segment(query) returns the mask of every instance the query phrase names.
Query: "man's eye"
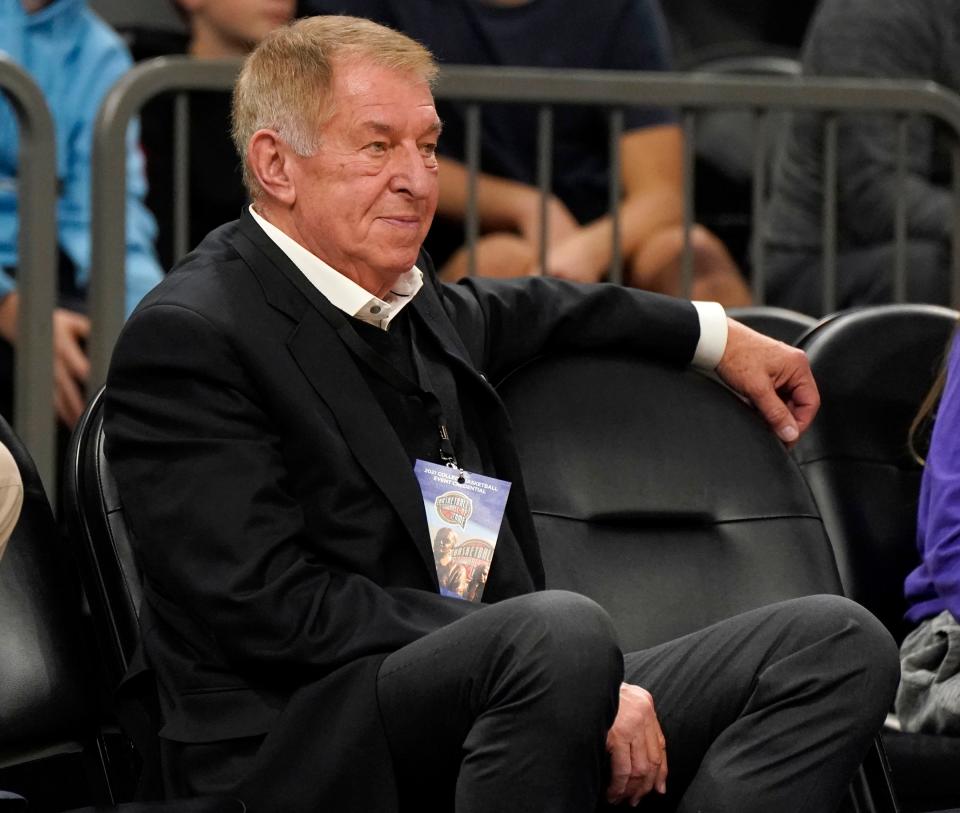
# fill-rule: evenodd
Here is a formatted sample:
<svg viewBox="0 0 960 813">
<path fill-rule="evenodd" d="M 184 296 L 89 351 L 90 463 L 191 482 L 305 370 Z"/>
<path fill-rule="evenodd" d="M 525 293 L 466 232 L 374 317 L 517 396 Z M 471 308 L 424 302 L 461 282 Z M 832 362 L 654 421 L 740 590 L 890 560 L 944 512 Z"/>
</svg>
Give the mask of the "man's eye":
<svg viewBox="0 0 960 813">
<path fill-rule="evenodd" d="M 437 147 L 437 143 L 425 143 L 420 146 L 421 153 L 426 157 L 433 157 L 436 155 Z"/>
<path fill-rule="evenodd" d="M 365 146 L 364 149 L 368 152 L 375 155 L 381 155 L 385 153 L 387 149 L 387 145 L 383 142 L 373 142 Z"/>
</svg>

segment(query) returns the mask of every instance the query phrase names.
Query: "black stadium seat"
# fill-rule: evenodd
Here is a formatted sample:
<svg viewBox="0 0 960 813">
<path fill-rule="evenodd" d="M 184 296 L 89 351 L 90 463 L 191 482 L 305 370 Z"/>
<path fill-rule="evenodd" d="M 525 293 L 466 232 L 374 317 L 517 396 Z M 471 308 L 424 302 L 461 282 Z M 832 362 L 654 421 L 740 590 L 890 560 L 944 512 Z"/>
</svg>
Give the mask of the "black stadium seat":
<svg viewBox="0 0 960 813">
<path fill-rule="evenodd" d="M 31 802 L 31 809 L 54 810 L 95 800 L 106 803 L 113 799 L 95 713 L 95 692 L 91 678 L 96 657 L 84 643 L 80 587 L 70 553 L 59 532 L 40 479 L 30 455 L 6 422 L 0 417 L 0 441 L 11 450 L 24 482 L 24 497 L 21 515 L 0 564 L 0 775 L 0 789 L 21 794 Z"/>
<path fill-rule="evenodd" d="M 906 632 L 903 581 L 920 560 L 914 543 L 921 468 L 908 449 L 909 426 L 939 370 L 960 313 L 934 305 L 886 305 L 847 311 L 824 321 L 800 343 L 807 352 L 823 398 L 821 412 L 794 452 L 812 489 L 834 548 L 846 594 L 872 610 L 900 641 Z M 892 767 L 894 784 L 906 810 L 926 810 L 960 805 L 960 779 L 955 768 L 960 762 L 960 738 L 908 735 L 890 731 L 883 734 Z"/>
<path fill-rule="evenodd" d="M 792 345 L 817 323 L 811 316 L 788 309 L 772 306 L 747 306 L 727 309 L 728 316 L 763 334 Z"/>
<path fill-rule="evenodd" d="M 531 506 L 541 540 L 548 587 L 574 590 L 590 596 L 609 611 L 627 650 L 649 646 L 765 603 L 813 593 L 840 593 L 841 585 L 820 516 L 797 465 L 758 416 L 718 384 L 696 373 L 638 359 L 598 354 L 542 358 L 510 374 L 498 387 L 512 417 Z M 879 747 L 854 785 L 854 810 L 895 811 Z"/>
<path fill-rule="evenodd" d="M 102 732 L 97 686 L 99 650 L 88 638 L 82 615 L 81 587 L 73 555 L 60 535 L 41 482 L 29 453 L 7 424 L 0 417 L 0 441 L 11 450 L 24 482 L 24 500 L 21 515 L 0 565 L 0 779 L 0 813 L 28 810 L 32 813 L 47 813 L 73 808 L 73 813 L 243 813 L 244 806 L 234 799 L 206 798 L 161 803 L 141 802 L 116 803 L 123 790 L 132 784 L 127 760 L 113 758 L 121 752 L 108 748 Z"/>
</svg>

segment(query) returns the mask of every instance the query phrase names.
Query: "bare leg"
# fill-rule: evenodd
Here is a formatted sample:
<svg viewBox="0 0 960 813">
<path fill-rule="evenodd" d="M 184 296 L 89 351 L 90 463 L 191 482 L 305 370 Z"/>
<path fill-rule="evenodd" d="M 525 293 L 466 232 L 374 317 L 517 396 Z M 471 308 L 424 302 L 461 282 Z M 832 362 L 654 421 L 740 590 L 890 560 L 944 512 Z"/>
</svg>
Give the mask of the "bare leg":
<svg viewBox="0 0 960 813">
<path fill-rule="evenodd" d="M 694 266 L 694 274 L 690 296 L 694 299 L 716 301 L 727 307 L 750 305 L 752 300 L 749 288 L 722 241 L 702 226 L 696 225 L 691 232 Z M 683 246 L 683 231 L 680 226 L 659 232 L 644 244 L 630 259 L 628 266 L 628 283 L 632 286 L 676 296 L 681 296 L 681 262 Z"/>
<path fill-rule="evenodd" d="M 530 245 L 519 236 L 507 233 L 494 233 L 480 238 L 476 245 L 476 276 L 503 278 L 519 277 L 530 274 L 534 265 L 535 255 Z M 454 282 L 468 275 L 469 271 L 469 252 L 466 245 L 453 254 L 440 271 L 440 276 L 443 281 Z"/>
</svg>

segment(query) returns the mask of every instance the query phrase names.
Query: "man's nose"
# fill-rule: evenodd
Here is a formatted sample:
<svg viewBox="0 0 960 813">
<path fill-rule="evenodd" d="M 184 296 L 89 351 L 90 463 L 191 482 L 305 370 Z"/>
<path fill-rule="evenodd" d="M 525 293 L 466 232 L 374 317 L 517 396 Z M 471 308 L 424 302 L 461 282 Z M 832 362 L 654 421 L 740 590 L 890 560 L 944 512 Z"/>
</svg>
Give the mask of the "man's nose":
<svg viewBox="0 0 960 813">
<path fill-rule="evenodd" d="M 392 173 L 390 187 L 393 192 L 406 193 L 415 198 L 423 198 L 429 196 L 437 181 L 435 167 L 429 166 L 430 159 L 425 158 L 417 145 L 408 146 L 404 145 L 394 151 L 391 169 Z"/>
</svg>

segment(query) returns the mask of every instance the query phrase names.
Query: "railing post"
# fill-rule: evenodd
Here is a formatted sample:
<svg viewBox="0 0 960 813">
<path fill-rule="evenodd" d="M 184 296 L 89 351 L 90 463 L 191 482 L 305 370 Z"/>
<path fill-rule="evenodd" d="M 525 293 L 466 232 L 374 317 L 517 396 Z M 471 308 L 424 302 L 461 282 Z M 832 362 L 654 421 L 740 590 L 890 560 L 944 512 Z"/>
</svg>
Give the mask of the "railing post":
<svg viewBox="0 0 960 813">
<path fill-rule="evenodd" d="M 51 502 L 56 502 L 56 428 L 53 404 L 53 361 L 52 314 L 56 300 L 56 145 L 53 119 L 41 91 L 25 71 L 0 54 L 0 84 L 15 112 L 19 126 L 18 193 L 18 291 L 20 296 L 17 339 L 14 358 L 14 400 L 13 427 L 30 452 Z"/>
</svg>

